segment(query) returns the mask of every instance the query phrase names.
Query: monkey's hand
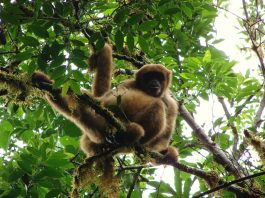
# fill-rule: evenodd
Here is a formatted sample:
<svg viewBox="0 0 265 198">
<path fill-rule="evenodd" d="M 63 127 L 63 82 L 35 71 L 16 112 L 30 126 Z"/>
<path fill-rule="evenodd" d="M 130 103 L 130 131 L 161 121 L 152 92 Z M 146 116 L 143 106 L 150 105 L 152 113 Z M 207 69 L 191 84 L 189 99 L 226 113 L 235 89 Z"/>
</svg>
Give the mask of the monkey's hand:
<svg viewBox="0 0 265 198">
<path fill-rule="evenodd" d="M 138 141 L 140 140 L 140 138 L 144 136 L 144 129 L 138 124 L 134 122 L 129 122 L 131 123 L 125 124 L 126 129 L 126 133 L 118 133 L 115 138 L 118 143 L 122 145 L 132 145 Z"/>
<path fill-rule="evenodd" d="M 100 67 L 110 67 L 108 66 L 112 64 L 112 49 L 111 45 L 106 43 L 104 47 L 98 52 L 96 53 L 94 52 L 90 57 L 88 61 L 91 70 L 92 70 L 96 69 Z"/>
<path fill-rule="evenodd" d="M 49 79 L 49 77 L 45 74 L 41 72 L 37 71 L 39 72 L 34 72 L 31 79 L 33 85 L 42 90 L 45 90 L 51 92 L 53 88 L 52 87 L 53 81 Z"/>
</svg>

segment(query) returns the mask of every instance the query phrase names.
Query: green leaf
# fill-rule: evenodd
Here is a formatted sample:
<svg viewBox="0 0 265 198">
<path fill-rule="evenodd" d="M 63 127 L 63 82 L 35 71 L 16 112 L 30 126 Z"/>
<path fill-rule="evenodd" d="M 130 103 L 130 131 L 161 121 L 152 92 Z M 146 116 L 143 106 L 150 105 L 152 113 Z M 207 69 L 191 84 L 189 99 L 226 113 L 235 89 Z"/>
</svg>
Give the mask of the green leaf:
<svg viewBox="0 0 265 198">
<path fill-rule="evenodd" d="M 142 37 L 139 37 L 138 40 L 140 46 L 142 50 L 146 53 L 148 53 L 149 49 L 148 44 L 146 39 Z"/>
<path fill-rule="evenodd" d="M 119 51 L 121 51 L 123 48 L 124 37 L 123 34 L 120 30 L 118 30 L 115 35 L 115 43 L 118 50 Z"/>
<path fill-rule="evenodd" d="M 33 55 L 31 50 L 29 50 L 27 51 L 18 53 L 15 57 L 16 60 L 21 61 L 27 60 L 31 58 L 32 56 Z"/>
<path fill-rule="evenodd" d="M 70 84 L 68 80 L 67 82 L 63 84 L 61 95 L 63 96 L 67 96 L 66 95 L 70 87 Z"/>
<path fill-rule="evenodd" d="M 79 46 L 77 47 L 85 46 L 85 43 L 79 40 L 74 39 L 70 41 L 74 44 L 72 45 Z"/>
<path fill-rule="evenodd" d="M 61 138 L 60 139 L 60 143 L 66 147 L 67 146 L 74 146 L 75 148 L 79 148 L 79 142 L 77 138 L 69 137 L 70 136 L 65 136 Z"/>
<path fill-rule="evenodd" d="M 65 122 L 61 125 L 63 126 L 63 131 L 65 135 L 72 137 L 80 137 L 81 133 L 82 134 L 80 129 L 74 124 L 70 122 Z"/>
<path fill-rule="evenodd" d="M 134 14 L 128 19 L 128 23 L 131 25 L 135 25 L 136 24 L 142 19 L 144 15 L 142 13 L 140 14 Z"/>
<path fill-rule="evenodd" d="M 85 61 L 78 58 L 72 57 L 71 60 L 77 67 L 85 69 L 88 67 L 86 62 Z"/>
<path fill-rule="evenodd" d="M 0 131 L 5 131 L 12 132 L 13 131 L 13 127 L 11 123 L 9 121 L 5 120 L 3 120 L 0 124 Z"/>
<path fill-rule="evenodd" d="M 174 7 L 172 8 L 166 9 L 164 12 L 164 14 L 171 15 L 176 14 L 181 11 L 180 10 L 178 7 Z"/>
<path fill-rule="evenodd" d="M 223 123 L 223 119 L 221 116 L 220 118 L 216 119 L 213 124 L 213 126 L 214 128 L 222 124 Z"/>
<path fill-rule="evenodd" d="M 30 165 L 29 167 L 29 164 L 26 162 L 22 161 L 17 161 L 17 163 L 21 169 L 30 174 L 31 174 L 32 170 Z"/>
<path fill-rule="evenodd" d="M 64 54 L 61 54 L 58 56 L 53 60 L 52 61 L 50 65 L 52 69 L 53 68 L 59 66 L 60 66 L 64 63 L 65 59 L 65 58 Z"/>
<path fill-rule="evenodd" d="M 192 13 L 193 15 L 192 10 L 192 9 L 186 6 L 182 6 L 181 9 L 184 13 L 184 14 L 190 18 L 191 20 L 192 17 Z"/>
<path fill-rule="evenodd" d="M 27 65 L 26 70 L 28 73 L 29 74 L 33 74 L 33 72 L 37 69 L 37 65 L 35 60 L 33 60 L 28 64 Z"/>
<path fill-rule="evenodd" d="M 181 73 L 179 74 L 182 78 L 187 79 L 194 79 L 192 80 L 196 79 L 196 74 L 186 73 Z"/>
<path fill-rule="evenodd" d="M 49 34 L 47 30 L 45 30 L 47 29 L 38 24 L 33 24 L 29 27 L 29 31 L 31 31 L 37 36 L 43 38 L 48 38 L 49 36 Z"/>
<path fill-rule="evenodd" d="M 0 147 L 6 150 L 8 148 L 9 144 L 10 137 L 12 130 L 13 132 L 13 127 L 9 121 L 5 120 L 3 120 L 0 124 Z"/>
<path fill-rule="evenodd" d="M 190 196 L 190 194 L 192 182 L 190 178 L 188 178 L 187 180 L 186 178 L 184 185 L 183 198 L 189 198 Z"/>
<path fill-rule="evenodd" d="M 85 52 L 84 51 L 77 48 L 73 50 L 72 51 L 72 56 L 76 58 L 83 59 L 87 59 L 86 55 L 85 57 Z"/>
<path fill-rule="evenodd" d="M 63 175 L 61 171 L 56 167 L 45 167 L 40 173 L 36 175 L 37 178 L 41 178 L 45 176 L 45 177 L 58 178 L 64 177 L 63 176 Z"/>
<path fill-rule="evenodd" d="M 64 66 L 60 66 L 58 67 L 51 73 L 50 77 L 53 79 L 57 79 L 64 75 L 65 75 L 66 68 Z"/>
<path fill-rule="evenodd" d="M 13 169 L 13 167 L 11 172 L 10 170 L 10 175 L 8 175 L 7 181 L 9 182 L 13 182 L 17 180 L 22 177 L 25 173 L 23 170 L 18 167 L 19 168 Z"/>
<path fill-rule="evenodd" d="M 34 135 L 34 132 L 31 130 L 27 130 L 23 131 L 20 135 L 21 139 L 25 142 L 27 142 L 31 140 Z"/>
<path fill-rule="evenodd" d="M 123 23 L 128 15 L 128 9 L 124 8 L 126 9 L 120 9 L 114 17 L 114 22 L 118 24 L 119 24 Z"/>
<path fill-rule="evenodd" d="M 54 152 L 56 153 L 52 153 L 52 154 L 47 160 L 45 163 L 47 166 L 57 168 L 57 167 L 64 168 L 62 167 L 66 168 L 70 168 L 74 166 L 69 162 L 69 160 L 68 159 L 72 156 L 67 156 L 65 153 L 61 152 Z"/>
<path fill-rule="evenodd" d="M 61 193 L 61 189 L 53 189 L 49 191 L 45 196 L 45 198 L 58 197 L 59 197 L 59 196 L 62 192 Z"/>
<path fill-rule="evenodd" d="M 60 2 L 56 2 L 55 5 L 55 13 L 57 13 L 62 16 L 63 16 L 64 12 L 64 5 Z"/>
<path fill-rule="evenodd" d="M 49 50 L 49 52 L 52 57 L 52 58 L 56 59 L 59 54 L 61 50 L 62 51 L 65 46 L 63 44 L 59 44 L 56 39 L 52 44 L 52 45 Z"/>
<path fill-rule="evenodd" d="M 217 139 L 217 143 L 219 144 L 222 149 L 228 149 L 230 145 L 230 141 L 229 140 L 230 136 L 226 134 L 218 134 Z"/>
<path fill-rule="evenodd" d="M 80 95 L 81 94 L 80 89 L 80 84 L 72 80 L 70 80 L 70 84 L 71 90 L 73 90 L 75 94 Z"/>
<path fill-rule="evenodd" d="M 74 79 L 80 82 L 81 81 L 86 81 L 86 77 L 85 79 L 84 74 L 77 70 L 73 70 L 75 71 L 72 71 L 72 76 L 73 74 Z"/>
<path fill-rule="evenodd" d="M 203 58 L 203 62 L 207 63 L 211 61 L 211 54 L 210 50 L 206 50 L 206 51 Z"/>
<path fill-rule="evenodd" d="M 56 80 L 53 85 L 53 88 L 56 88 L 54 89 L 58 88 L 65 83 L 68 77 L 65 75 L 64 75 L 60 77 L 56 79 Z"/>
<path fill-rule="evenodd" d="M 25 36 L 23 37 L 19 37 L 19 40 L 25 44 L 25 45 L 33 47 L 37 47 L 39 45 L 39 41 L 35 38 L 31 36 Z"/>
<path fill-rule="evenodd" d="M 99 35 L 96 42 L 96 50 L 97 52 L 101 50 L 104 46 L 105 45 L 105 41 L 103 37 L 100 35 Z"/>
<path fill-rule="evenodd" d="M 54 134 L 58 132 L 57 131 L 53 129 L 49 129 L 45 131 L 44 131 L 41 136 L 42 138 L 46 138 L 49 137 Z"/>
<path fill-rule="evenodd" d="M 127 42 L 128 48 L 130 52 L 133 52 L 134 44 L 134 38 L 132 34 L 130 32 L 127 36 Z"/>
<path fill-rule="evenodd" d="M 152 30 L 156 25 L 157 27 L 158 22 L 156 21 L 147 21 L 143 23 L 139 26 L 139 30 L 141 31 L 145 31 L 148 32 Z"/>
<path fill-rule="evenodd" d="M 43 4 L 43 10 L 48 16 L 52 16 L 53 14 L 53 8 L 54 10 L 52 3 L 48 1 L 45 1 Z"/>
<path fill-rule="evenodd" d="M 0 18 L 4 20 L 5 22 L 13 24 L 18 25 L 20 24 L 21 20 L 20 20 L 24 13 L 22 11 L 18 6 L 14 4 L 15 5 L 8 3 L 10 4 L 6 3 L 6 6 L 5 4 L 4 9 L 1 9 L 0 16 Z M 2 0 L 1 2 L 3 2 Z"/>
<path fill-rule="evenodd" d="M 182 180 L 180 176 L 180 171 L 176 169 L 174 169 L 175 177 L 175 185 L 177 196 L 175 197 L 180 198 L 181 198 L 182 192 Z"/>
</svg>

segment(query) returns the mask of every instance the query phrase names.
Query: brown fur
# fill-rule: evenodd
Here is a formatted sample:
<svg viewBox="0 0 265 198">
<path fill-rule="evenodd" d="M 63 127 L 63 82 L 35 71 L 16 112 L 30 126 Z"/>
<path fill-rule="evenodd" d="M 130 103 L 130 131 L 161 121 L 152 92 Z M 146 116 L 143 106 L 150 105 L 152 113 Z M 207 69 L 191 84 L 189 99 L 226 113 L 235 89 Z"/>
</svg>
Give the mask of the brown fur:
<svg viewBox="0 0 265 198">
<path fill-rule="evenodd" d="M 117 97 L 121 96 L 121 102 L 113 112 L 124 124 L 128 132 L 121 134 L 116 137 L 118 142 L 124 145 L 129 145 L 138 142 L 153 151 L 159 152 L 165 155 L 165 160 L 177 160 L 178 154 L 177 150 L 173 147 L 169 147 L 170 138 L 175 127 L 175 122 L 178 111 L 177 103 L 173 99 L 170 94 L 169 88 L 171 81 L 171 72 L 163 66 L 158 64 L 151 64 L 143 66 L 136 74 L 134 79 L 124 81 L 115 89 L 110 89 L 111 83 L 112 63 L 112 50 L 110 46 L 106 44 L 104 48 L 97 54 L 93 54 L 88 62 L 97 70 L 94 81 L 93 90 L 93 96 L 102 102 L 105 107 L 117 105 Z M 53 107 L 67 118 L 73 122 L 83 131 L 83 135 L 80 141 L 82 150 L 89 156 L 97 154 L 106 141 L 106 134 L 109 130 L 109 125 L 104 118 L 94 112 L 94 110 L 80 101 L 70 92 L 64 98 L 59 94 L 54 94 L 51 96 L 47 96 L 48 101 Z M 159 94 L 155 96 L 146 93 L 143 87 L 145 83 L 144 75 L 150 72 L 156 72 L 163 75 L 163 80 L 160 84 Z M 41 80 L 46 80 L 47 83 L 51 83 L 45 75 L 40 73 L 34 78 Z M 91 94 L 83 92 L 85 94 Z"/>
<path fill-rule="evenodd" d="M 97 97 L 101 96 L 105 93 L 110 90 L 111 86 L 112 65 L 112 48 L 110 45 L 106 44 L 101 51 L 97 54 L 92 54 L 89 60 L 89 63 L 91 70 L 97 69 L 93 84 L 93 95 Z"/>
</svg>

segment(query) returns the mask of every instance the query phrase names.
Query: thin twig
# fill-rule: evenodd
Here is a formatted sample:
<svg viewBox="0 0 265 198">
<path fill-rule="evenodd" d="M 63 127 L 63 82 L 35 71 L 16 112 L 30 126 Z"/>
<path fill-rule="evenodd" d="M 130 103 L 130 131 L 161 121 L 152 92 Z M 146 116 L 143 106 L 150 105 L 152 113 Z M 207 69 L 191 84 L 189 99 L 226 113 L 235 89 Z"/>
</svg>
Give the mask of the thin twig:
<svg viewBox="0 0 265 198">
<path fill-rule="evenodd" d="M 133 191 L 135 187 L 137 181 L 140 175 L 142 168 L 138 168 L 137 172 L 134 174 L 134 176 L 133 183 L 131 185 L 127 195 L 127 198 L 130 198 Z"/>
</svg>

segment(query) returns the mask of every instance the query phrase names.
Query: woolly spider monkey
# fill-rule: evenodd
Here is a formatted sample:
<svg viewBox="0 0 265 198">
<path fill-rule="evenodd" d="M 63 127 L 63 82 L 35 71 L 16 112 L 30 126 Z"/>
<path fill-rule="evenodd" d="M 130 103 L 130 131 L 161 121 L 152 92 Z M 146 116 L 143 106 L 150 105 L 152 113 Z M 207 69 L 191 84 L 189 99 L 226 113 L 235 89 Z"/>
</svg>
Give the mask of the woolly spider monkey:
<svg viewBox="0 0 265 198">
<path fill-rule="evenodd" d="M 107 43 L 98 53 L 93 52 L 89 60 L 89 64 L 92 69 L 96 69 L 92 90 L 92 94 L 86 91 L 82 92 L 102 102 L 105 107 L 116 107 L 110 109 L 114 114 L 118 118 L 122 121 L 126 129 L 126 133 L 120 133 L 115 136 L 115 140 L 122 145 L 132 145 L 137 142 L 152 151 L 158 152 L 164 155 L 162 161 L 172 162 L 178 160 L 178 153 L 176 149 L 169 145 L 170 139 L 175 126 L 175 122 L 178 112 L 178 106 L 170 94 L 169 88 L 171 81 L 171 71 L 159 64 L 151 64 L 145 65 L 137 71 L 134 79 L 126 80 L 121 83 L 116 89 L 111 89 L 112 65 L 112 47 Z M 99 115 L 89 106 L 78 100 L 70 90 L 66 96 L 61 96 L 59 89 L 50 94 L 46 94 L 46 99 L 52 107 L 78 126 L 82 130 L 83 134 L 80 140 L 81 148 L 88 156 L 93 156 L 101 152 L 103 147 L 107 142 L 108 133 L 110 130 L 109 125 L 105 119 Z M 52 85 L 53 81 L 49 79 L 46 75 L 40 72 L 33 73 L 32 82 L 40 88 L 47 90 L 47 85 Z M 117 104 L 118 98 L 121 97 L 120 104 Z M 153 163 L 159 163 L 158 161 Z"/>
</svg>

